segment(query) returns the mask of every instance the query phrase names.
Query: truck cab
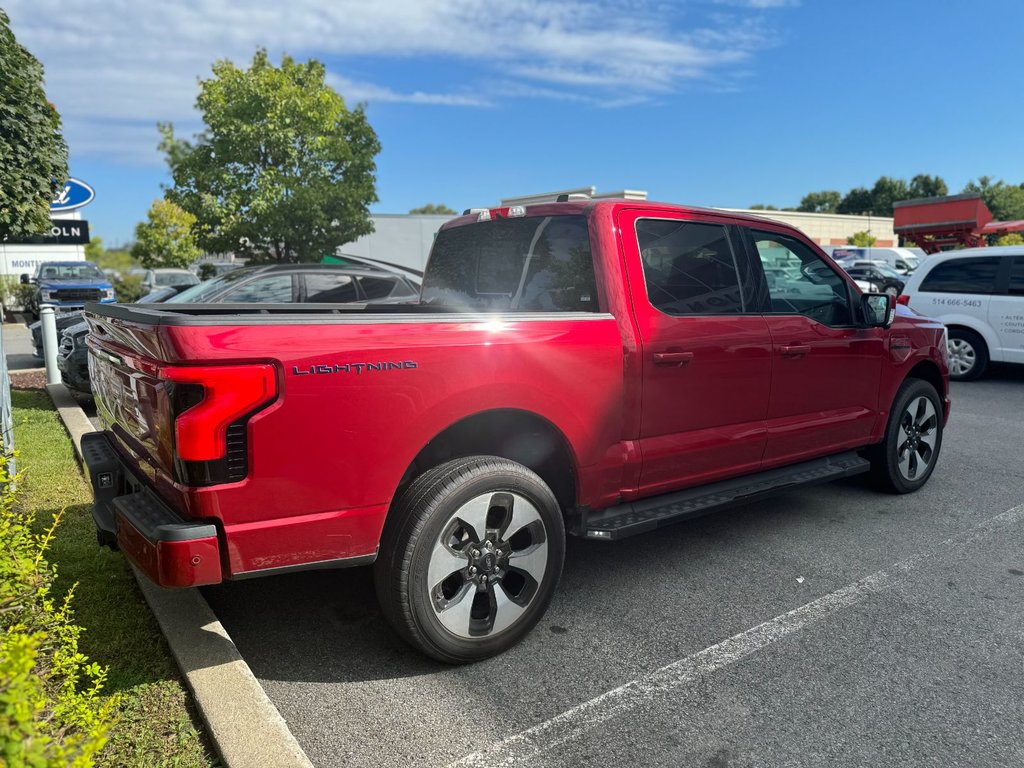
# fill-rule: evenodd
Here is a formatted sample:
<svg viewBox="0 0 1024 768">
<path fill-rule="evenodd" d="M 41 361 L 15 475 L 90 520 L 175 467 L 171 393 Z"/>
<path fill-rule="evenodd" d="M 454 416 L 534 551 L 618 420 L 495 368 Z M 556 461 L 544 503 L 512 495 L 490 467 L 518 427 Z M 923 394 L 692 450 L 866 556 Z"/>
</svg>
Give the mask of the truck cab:
<svg viewBox="0 0 1024 768">
<path fill-rule="evenodd" d="M 116 301 L 116 296 L 113 286 L 105 274 L 93 262 L 81 261 L 50 261 L 40 263 L 34 275 L 30 278 L 26 275 L 22 275 L 21 284 L 34 284 L 36 289 L 30 302 L 30 306 L 26 308 L 33 317 L 38 317 L 40 304 L 53 304 L 59 311 L 80 310 L 88 303 L 111 303 Z"/>
</svg>

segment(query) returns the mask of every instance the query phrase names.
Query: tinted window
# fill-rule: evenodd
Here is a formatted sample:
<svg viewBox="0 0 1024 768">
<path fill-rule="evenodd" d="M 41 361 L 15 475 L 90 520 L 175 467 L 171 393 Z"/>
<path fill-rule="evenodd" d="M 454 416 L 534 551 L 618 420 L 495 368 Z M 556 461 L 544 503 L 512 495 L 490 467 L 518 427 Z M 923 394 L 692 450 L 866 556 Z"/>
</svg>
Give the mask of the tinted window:
<svg viewBox="0 0 1024 768">
<path fill-rule="evenodd" d="M 1009 284 L 1009 293 L 1012 295 L 1024 295 L 1024 256 L 1014 258 L 1011 266 Z"/>
<path fill-rule="evenodd" d="M 793 238 L 773 233 L 753 231 L 752 236 L 768 282 L 771 312 L 782 314 L 801 314 L 829 326 L 843 326 L 853 324 L 847 283 L 807 245 Z"/>
<path fill-rule="evenodd" d="M 989 294 L 994 293 L 1000 262 L 998 257 L 953 259 L 935 266 L 923 280 L 920 290 L 924 292 Z"/>
<path fill-rule="evenodd" d="M 39 277 L 42 280 L 81 280 L 106 281 L 105 275 L 95 266 L 89 263 L 79 264 L 45 264 L 41 265 Z"/>
<path fill-rule="evenodd" d="M 236 288 L 220 298 L 220 301 L 236 303 L 248 302 L 269 303 L 287 303 L 292 301 L 292 279 L 290 274 L 279 274 L 257 278 Z"/>
<path fill-rule="evenodd" d="M 437 235 L 424 279 L 422 297 L 423 303 L 477 311 L 598 311 L 596 287 L 587 222 L 583 215 L 497 219 L 443 230 Z"/>
<path fill-rule="evenodd" d="M 676 220 L 639 219 L 635 225 L 649 302 L 658 310 L 671 315 L 739 313 L 743 311 L 743 303 L 733 250 L 725 226 Z"/>
<path fill-rule="evenodd" d="M 396 283 L 401 283 L 395 278 L 371 277 L 360 277 L 358 279 L 360 286 L 367 301 L 374 301 L 388 298 L 396 287 Z M 406 291 L 398 290 L 396 294 L 401 295 Z"/>
<path fill-rule="evenodd" d="M 189 273 L 155 273 L 155 284 L 158 286 L 182 286 L 195 285 L 199 283 L 198 277 Z"/>
<path fill-rule="evenodd" d="M 306 301 L 313 303 L 339 303 L 352 302 L 358 299 L 355 283 L 351 275 L 326 272 L 310 273 L 305 274 L 306 290 Z"/>
</svg>

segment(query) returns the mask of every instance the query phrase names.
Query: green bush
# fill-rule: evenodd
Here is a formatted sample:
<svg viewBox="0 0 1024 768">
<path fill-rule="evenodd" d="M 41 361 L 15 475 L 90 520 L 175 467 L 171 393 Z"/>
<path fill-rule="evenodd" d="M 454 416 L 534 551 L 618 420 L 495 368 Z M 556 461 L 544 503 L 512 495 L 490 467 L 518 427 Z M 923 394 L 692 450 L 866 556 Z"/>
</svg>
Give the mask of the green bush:
<svg viewBox="0 0 1024 768">
<path fill-rule="evenodd" d="M 99 695 L 107 673 L 78 650 L 78 642 L 82 629 L 74 623 L 71 604 L 75 587 L 59 600 L 50 593 L 57 571 L 44 557 L 62 514 L 56 514 L 49 528 L 41 534 L 34 531 L 35 516 L 16 505 L 16 496 L 5 458 L 0 455 L 0 766 L 35 768 L 46 766 L 92 767 L 94 758 L 106 741 L 118 702 L 117 696 L 102 699 Z"/>
<path fill-rule="evenodd" d="M 126 275 L 114 281 L 113 285 L 119 303 L 131 303 L 135 302 L 145 294 L 142 285 L 143 275 Z"/>
<path fill-rule="evenodd" d="M 0 276 L 0 300 L 6 310 L 17 309 L 22 310 L 27 309 L 30 303 L 34 300 L 35 286 L 30 284 L 26 285 L 20 283 L 19 276 L 15 275 Z"/>
</svg>

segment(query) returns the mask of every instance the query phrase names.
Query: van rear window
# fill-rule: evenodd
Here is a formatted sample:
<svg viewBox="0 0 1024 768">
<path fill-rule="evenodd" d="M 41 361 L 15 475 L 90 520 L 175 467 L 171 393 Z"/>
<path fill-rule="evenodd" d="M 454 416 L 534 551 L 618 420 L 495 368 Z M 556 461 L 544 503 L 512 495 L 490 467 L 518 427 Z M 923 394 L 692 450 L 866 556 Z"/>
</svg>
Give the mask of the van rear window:
<svg viewBox="0 0 1024 768">
<path fill-rule="evenodd" d="M 982 257 L 978 258 L 953 259 L 935 266 L 924 279 L 920 288 L 921 292 L 948 293 L 987 294 L 995 293 L 1000 261 L 999 257 Z"/>
<path fill-rule="evenodd" d="M 587 220 L 582 214 L 508 219 L 500 218 L 442 230 L 436 238 L 424 278 L 421 300 L 424 304 L 469 311 L 518 312 L 597 312 L 598 304 Z"/>
</svg>

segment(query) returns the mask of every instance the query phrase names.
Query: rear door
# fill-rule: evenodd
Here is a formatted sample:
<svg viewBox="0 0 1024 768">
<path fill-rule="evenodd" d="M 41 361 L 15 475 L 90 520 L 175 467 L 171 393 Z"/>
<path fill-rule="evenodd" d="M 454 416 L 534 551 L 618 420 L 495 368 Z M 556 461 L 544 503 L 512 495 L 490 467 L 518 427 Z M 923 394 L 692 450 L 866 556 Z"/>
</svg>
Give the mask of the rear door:
<svg viewBox="0 0 1024 768">
<path fill-rule="evenodd" d="M 764 459 L 766 468 L 866 445 L 875 420 L 884 347 L 885 330 L 859 327 L 859 309 L 853 302 L 853 292 L 837 268 L 804 241 L 787 233 L 748 229 L 748 246 L 763 268 L 783 268 L 793 277 L 769 285 L 769 298 L 764 310 L 772 341 L 773 372 L 767 420 L 767 441 Z"/>
<path fill-rule="evenodd" d="M 723 220 L 661 211 L 623 210 L 619 215 L 620 234 L 642 354 L 642 403 L 640 441 L 643 460 L 640 484 L 640 495 L 649 495 L 758 470 L 765 444 L 765 423 L 771 379 L 770 338 L 765 320 L 760 314 L 748 259 L 733 227 Z"/>
<path fill-rule="evenodd" d="M 1000 279 L 999 292 L 991 297 L 988 309 L 989 323 L 999 340 L 1002 359 L 1012 363 L 1024 363 L 1024 254 L 1017 256 L 1003 257 L 1003 274 L 1006 279 Z"/>
</svg>

